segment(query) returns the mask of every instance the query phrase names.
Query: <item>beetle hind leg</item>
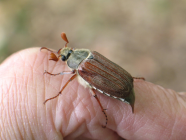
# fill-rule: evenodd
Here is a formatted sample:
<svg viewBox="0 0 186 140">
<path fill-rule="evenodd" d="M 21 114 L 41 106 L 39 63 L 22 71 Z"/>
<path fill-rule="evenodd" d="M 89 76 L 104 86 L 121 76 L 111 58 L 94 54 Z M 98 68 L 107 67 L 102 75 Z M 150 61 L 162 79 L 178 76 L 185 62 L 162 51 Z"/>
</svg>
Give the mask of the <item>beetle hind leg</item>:
<svg viewBox="0 0 186 140">
<path fill-rule="evenodd" d="M 105 125 L 101 126 L 104 128 L 106 128 L 107 122 L 108 122 L 108 118 L 106 112 L 104 111 L 108 109 L 104 109 L 102 106 L 102 105 L 95 92 L 95 89 L 92 89 L 92 94 L 96 99 L 100 106 L 102 111 L 105 116 L 106 120 Z"/>
<path fill-rule="evenodd" d="M 140 79 L 145 81 L 145 78 L 143 77 L 133 77 L 133 79 Z"/>
</svg>

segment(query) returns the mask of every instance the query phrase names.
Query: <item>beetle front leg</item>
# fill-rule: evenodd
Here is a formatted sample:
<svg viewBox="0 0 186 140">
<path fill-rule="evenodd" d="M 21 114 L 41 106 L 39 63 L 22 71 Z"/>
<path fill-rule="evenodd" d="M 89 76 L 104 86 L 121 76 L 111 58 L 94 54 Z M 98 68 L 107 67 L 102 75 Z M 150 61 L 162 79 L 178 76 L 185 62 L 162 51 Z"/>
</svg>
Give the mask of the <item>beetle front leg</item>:
<svg viewBox="0 0 186 140">
<path fill-rule="evenodd" d="M 44 49 L 45 49 L 53 53 L 56 53 L 50 49 L 49 49 L 45 47 L 41 47 L 40 50 L 40 51 Z"/>
<path fill-rule="evenodd" d="M 105 128 L 106 128 L 106 127 L 108 120 L 107 115 L 105 111 L 105 109 L 103 109 L 102 105 L 95 92 L 95 89 L 90 89 L 92 90 L 92 94 L 96 99 L 100 106 L 103 113 L 104 113 L 106 120 L 106 122 L 104 126 L 101 127 Z"/>
</svg>

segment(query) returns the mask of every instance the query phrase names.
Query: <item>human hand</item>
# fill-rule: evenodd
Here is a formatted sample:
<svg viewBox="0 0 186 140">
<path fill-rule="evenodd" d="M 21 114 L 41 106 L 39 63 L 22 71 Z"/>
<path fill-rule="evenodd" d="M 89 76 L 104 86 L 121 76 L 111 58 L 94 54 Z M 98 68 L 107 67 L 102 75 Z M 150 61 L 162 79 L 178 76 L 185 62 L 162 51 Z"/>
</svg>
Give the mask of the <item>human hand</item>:
<svg viewBox="0 0 186 140">
<path fill-rule="evenodd" d="M 186 93 L 178 93 L 172 90 L 164 88 L 142 80 L 134 80 L 134 87 L 136 98 L 133 115 L 132 113 L 130 105 L 109 97 L 97 92 L 98 97 L 106 111 L 108 118 L 108 124 L 106 129 L 101 127 L 105 122 L 105 118 L 95 98 L 91 96 L 89 89 L 86 89 L 77 82 L 77 80 L 72 80 L 59 97 L 49 101 L 44 106 L 43 101 L 58 94 L 61 88 L 67 81 L 71 75 L 55 76 L 43 75 L 44 69 L 52 73 L 56 73 L 69 70 L 67 66 L 62 61 L 56 62 L 48 61 L 50 54 L 45 51 L 40 52 L 38 48 L 31 48 L 12 55 L 0 65 L 0 99 L 0 111 L 1 115 L 0 124 L 1 132 L 0 139 L 50 139 L 48 140 L 55 139 L 98 139 L 113 140 L 125 138 L 134 140 L 138 139 L 142 140 L 173 139 L 177 139 L 181 140 L 186 138 Z"/>
</svg>

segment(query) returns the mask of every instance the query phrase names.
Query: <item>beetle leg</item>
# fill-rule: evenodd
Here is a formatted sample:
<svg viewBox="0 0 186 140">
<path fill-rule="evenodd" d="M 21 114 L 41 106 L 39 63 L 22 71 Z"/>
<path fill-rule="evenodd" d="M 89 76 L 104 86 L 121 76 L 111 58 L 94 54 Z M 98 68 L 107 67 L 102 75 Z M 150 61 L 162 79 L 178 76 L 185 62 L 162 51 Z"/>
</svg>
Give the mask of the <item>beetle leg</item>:
<svg viewBox="0 0 186 140">
<path fill-rule="evenodd" d="M 40 50 L 41 51 L 43 49 L 45 49 L 53 53 L 57 53 L 45 47 L 41 47 Z"/>
<path fill-rule="evenodd" d="M 68 84 L 68 83 L 74 79 L 77 75 L 78 74 L 74 74 L 66 83 L 62 88 L 59 93 L 55 96 L 44 101 L 44 104 L 48 101 L 53 99 L 59 96 Z"/>
<path fill-rule="evenodd" d="M 100 101 L 97 96 L 95 92 L 95 89 L 92 89 L 92 94 L 96 99 L 100 106 L 103 113 L 104 113 L 106 120 L 106 122 L 104 126 L 101 127 L 105 128 L 106 128 L 106 127 L 108 120 L 107 115 L 105 111 L 107 109 L 103 109 L 103 108 Z"/>
<path fill-rule="evenodd" d="M 133 77 L 133 79 L 140 79 L 145 81 L 145 78 L 143 77 Z"/>
<path fill-rule="evenodd" d="M 70 74 L 74 74 L 75 72 L 75 70 L 71 71 L 65 71 L 55 74 L 50 73 L 45 70 L 43 74 L 48 74 L 54 76 L 59 75 Z"/>
</svg>

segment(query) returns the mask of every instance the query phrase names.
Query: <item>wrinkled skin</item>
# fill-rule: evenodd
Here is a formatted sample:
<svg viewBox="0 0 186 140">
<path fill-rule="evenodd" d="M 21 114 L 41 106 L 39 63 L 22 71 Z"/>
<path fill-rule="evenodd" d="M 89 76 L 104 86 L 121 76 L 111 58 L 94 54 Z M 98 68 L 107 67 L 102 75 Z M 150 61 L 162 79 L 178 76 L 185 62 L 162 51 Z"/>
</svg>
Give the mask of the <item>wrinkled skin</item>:
<svg viewBox="0 0 186 140">
<path fill-rule="evenodd" d="M 11 139 L 31 139 L 42 140 L 63 139 L 68 140 L 79 139 L 120 140 L 118 139 L 147 140 L 185 139 L 186 135 L 186 92 L 178 93 L 169 89 L 164 89 L 164 88 L 142 80 L 134 80 L 134 88 L 136 96 L 136 100 L 133 114 L 129 105 L 101 94 L 97 92 L 98 97 L 106 110 L 108 117 L 108 124 L 106 129 L 100 127 L 105 124 L 105 118 L 96 100 L 92 97 L 90 92 L 78 83 L 76 79 L 70 83 L 59 97 L 47 102 L 44 106 L 43 102 L 48 98 L 55 96 L 71 75 L 64 75 L 57 76 L 43 75 L 44 69 L 52 73 L 56 73 L 69 70 L 65 63 L 60 61 L 56 63 L 48 60 L 50 54 L 46 51 L 39 52 L 39 48 L 33 48 L 31 49 L 23 50 L 7 58 L 0 66 L 0 112 L 1 116 L 0 123 L 0 130 L 1 132 L 0 139 L 6 140 Z"/>
</svg>

